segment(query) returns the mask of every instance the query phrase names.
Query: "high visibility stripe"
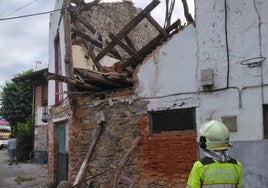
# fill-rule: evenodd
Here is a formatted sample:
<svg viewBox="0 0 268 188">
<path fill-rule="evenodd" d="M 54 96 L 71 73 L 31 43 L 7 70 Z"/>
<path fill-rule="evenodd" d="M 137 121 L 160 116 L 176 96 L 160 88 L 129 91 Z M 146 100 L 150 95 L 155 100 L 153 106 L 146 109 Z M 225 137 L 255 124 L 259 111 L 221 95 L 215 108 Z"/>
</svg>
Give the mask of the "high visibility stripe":
<svg viewBox="0 0 268 188">
<path fill-rule="evenodd" d="M 238 161 L 234 160 L 227 162 L 221 162 L 214 160 L 213 161 L 209 160 L 202 160 L 194 163 L 194 164 L 187 182 L 188 186 L 192 188 L 198 188 L 202 187 L 215 188 L 213 187 L 222 188 L 220 187 L 229 188 L 238 187 L 240 188 L 242 183 L 242 165 Z"/>
</svg>

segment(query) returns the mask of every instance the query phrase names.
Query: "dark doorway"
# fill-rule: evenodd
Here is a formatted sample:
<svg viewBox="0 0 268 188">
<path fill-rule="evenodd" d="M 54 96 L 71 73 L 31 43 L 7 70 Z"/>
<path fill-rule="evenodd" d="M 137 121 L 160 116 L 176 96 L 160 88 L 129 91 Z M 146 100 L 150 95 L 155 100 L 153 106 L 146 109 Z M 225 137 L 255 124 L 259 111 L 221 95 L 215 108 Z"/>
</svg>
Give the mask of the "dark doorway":
<svg viewBox="0 0 268 188">
<path fill-rule="evenodd" d="M 57 178 L 57 183 L 59 183 L 64 180 L 68 180 L 68 154 L 66 144 L 66 127 L 64 122 L 57 124 L 57 141 L 58 157 L 58 161 Z"/>
</svg>

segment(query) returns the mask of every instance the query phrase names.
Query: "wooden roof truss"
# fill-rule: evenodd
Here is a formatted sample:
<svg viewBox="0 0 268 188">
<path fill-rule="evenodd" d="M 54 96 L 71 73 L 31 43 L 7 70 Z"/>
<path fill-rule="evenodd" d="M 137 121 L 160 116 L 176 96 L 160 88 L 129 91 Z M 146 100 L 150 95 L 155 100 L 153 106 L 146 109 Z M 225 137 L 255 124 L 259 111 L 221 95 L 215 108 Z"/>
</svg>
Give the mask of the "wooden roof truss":
<svg viewBox="0 0 268 188">
<path fill-rule="evenodd" d="M 145 57 L 149 55 L 152 51 L 164 41 L 166 41 L 173 33 L 177 32 L 181 24 L 179 19 L 167 28 L 162 28 L 149 13 L 160 3 L 160 0 L 154 0 L 135 17 L 117 34 L 109 33 L 109 42 L 103 38 L 99 32 L 80 14 L 76 10 L 70 9 L 69 11 L 72 19 L 72 23 L 77 27 L 70 30 L 72 34 L 71 38 L 78 36 L 84 41 L 85 45 L 89 46 L 88 51 L 88 55 L 93 61 L 97 69 L 96 71 L 84 70 L 75 68 L 72 70 L 73 76 L 72 78 L 66 78 L 62 76 L 56 75 L 50 73 L 47 79 L 56 79 L 93 92 L 97 91 L 110 90 L 132 86 L 132 74 L 137 65 L 142 62 Z M 135 49 L 134 45 L 129 36 L 128 35 L 143 19 L 147 19 L 150 24 L 159 32 L 159 35 L 152 39 L 152 40 L 139 50 Z M 119 60 L 113 67 L 104 67 L 98 62 L 107 55 Z M 115 48 L 116 45 L 120 46 L 130 57 L 126 59 L 122 58 Z M 81 28 L 81 24 L 91 33 L 98 37 L 97 39 L 90 36 Z M 92 49 L 96 48 L 101 49 L 98 54 L 94 54 Z"/>
</svg>

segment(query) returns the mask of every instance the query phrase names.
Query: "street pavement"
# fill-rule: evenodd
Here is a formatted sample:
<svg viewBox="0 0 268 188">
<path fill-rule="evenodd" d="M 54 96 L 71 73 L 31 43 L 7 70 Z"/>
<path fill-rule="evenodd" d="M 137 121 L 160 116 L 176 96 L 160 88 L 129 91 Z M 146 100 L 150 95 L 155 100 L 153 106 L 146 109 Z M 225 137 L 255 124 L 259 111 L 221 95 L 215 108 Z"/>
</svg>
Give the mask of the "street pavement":
<svg viewBox="0 0 268 188">
<path fill-rule="evenodd" d="M 46 188 L 47 186 L 47 165 L 36 164 L 30 163 L 20 163 L 20 161 L 18 165 L 13 164 L 12 166 L 9 166 L 9 161 L 7 149 L 1 149 L 0 152 L 0 188 Z M 15 180 L 19 178 L 32 179 L 31 181 L 25 181 L 21 183 L 17 183 Z"/>
</svg>

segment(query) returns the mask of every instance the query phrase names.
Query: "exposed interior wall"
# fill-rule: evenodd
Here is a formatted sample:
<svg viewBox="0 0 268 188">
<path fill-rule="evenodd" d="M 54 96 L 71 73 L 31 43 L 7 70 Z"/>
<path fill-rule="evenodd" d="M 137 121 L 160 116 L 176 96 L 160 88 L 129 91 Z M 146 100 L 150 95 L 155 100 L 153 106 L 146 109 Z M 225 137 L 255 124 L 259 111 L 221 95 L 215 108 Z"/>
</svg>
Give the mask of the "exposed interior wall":
<svg viewBox="0 0 268 188">
<path fill-rule="evenodd" d="M 135 182 L 136 187 L 160 186 L 167 187 L 176 187 L 180 185 L 184 188 L 192 163 L 197 159 L 197 155 L 193 155 L 193 151 L 197 149 L 195 144 L 196 136 L 195 131 L 191 132 L 168 132 L 164 134 L 152 134 L 150 130 L 147 111 L 148 109 L 147 102 L 138 99 L 128 90 L 119 92 L 111 94 L 107 94 L 105 99 L 101 99 L 94 97 L 78 97 L 72 105 L 75 110 L 73 114 L 68 117 L 69 125 L 68 141 L 69 145 L 69 149 L 68 153 L 69 159 L 69 165 L 68 169 L 69 173 L 68 179 L 73 182 L 80 168 L 90 144 L 95 139 L 97 126 L 98 114 L 100 111 L 104 112 L 106 122 L 103 126 L 103 131 L 90 159 L 87 177 L 94 176 L 91 180 L 96 185 L 107 186 L 107 183 L 113 181 L 112 176 L 115 169 L 126 153 L 131 146 L 133 141 L 137 135 L 143 135 L 143 139 L 134 152 L 128 159 L 120 174 L 126 175 Z M 58 106 L 57 109 L 53 109 L 54 119 L 59 119 L 64 118 L 62 111 L 68 112 L 68 107 Z M 50 182 L 53 180 L 51 175 L 56 173 L 56 160 L 53 165 L 49 165 Z M 55 125 L 50 123 L 49 134 L 55 134 Z M 55 149 L 55 139 L 51 135 L 49 143 Z M 123 179 L 121 183 L 126 183 Z M 54 156 L 57 154 L 49 153 Z"/>
<path fill-rule="evenodd" d="M 137 74 L 137 84 L 135 89 L 139 96 L 145 97 L 157 97 L 166 96 L 179 93 L 197 92 L 196 70 L 197 66 L 197 61 L 196 57 L 197 49 L 195 37 L 195 29 L 193 25 L 189 25 L 184 29 L 177 34 L 173 36 L 171 40 L 167 42 L 160 47 L 149 57 L 144 61 L 145 63 L 138 69 Z"/>
</svg>

